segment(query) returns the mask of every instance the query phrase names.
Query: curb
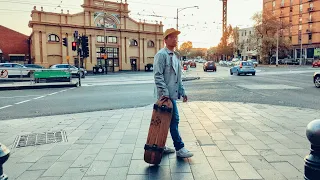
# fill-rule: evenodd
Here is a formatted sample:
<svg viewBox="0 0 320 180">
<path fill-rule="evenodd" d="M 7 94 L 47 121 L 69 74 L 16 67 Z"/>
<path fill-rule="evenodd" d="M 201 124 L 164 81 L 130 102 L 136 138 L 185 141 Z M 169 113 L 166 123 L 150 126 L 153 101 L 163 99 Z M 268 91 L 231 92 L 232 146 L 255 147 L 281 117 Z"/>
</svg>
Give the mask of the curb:
<svg viewBox="0 0 320 180">
<path fill-rule="evenodd" d="M 186 81 L 199 80 L 201 78 L 199 77 L 188 77 L 186 78 L 182 78 L 182 81 Z"/>
<path fill-rule="evenodd" d="M 47 85 L 41 85 L 35 86 L 31 85 L 17 86 L 12 86 L 0 87 L 0 91 L 12 90 L 16 90 L 31 89 L 38 89 L 51 88 L 55 88 L 72 87 L 76 87 L 78 86 L 78 82 L 77 84 L 65 84 L 51 85 L 53 84 Z"/>
</svg>

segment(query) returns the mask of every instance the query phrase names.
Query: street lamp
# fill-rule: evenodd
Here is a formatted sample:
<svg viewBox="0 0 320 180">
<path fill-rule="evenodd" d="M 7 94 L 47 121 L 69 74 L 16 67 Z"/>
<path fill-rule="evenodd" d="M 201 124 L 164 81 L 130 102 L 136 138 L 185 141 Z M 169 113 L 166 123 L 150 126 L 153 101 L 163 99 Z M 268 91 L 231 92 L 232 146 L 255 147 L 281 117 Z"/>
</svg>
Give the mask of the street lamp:
<svg viewBox="0 0 320 180">
<path fill-rule="evenodd" d="M 197 6 L 191 6 L 191 7 L 177 8 L 177 19 L 176 17 L 177 21 L 177 23 L 176 27 L 177 25 L 176 29 L 178 30 L 178 26 L 179 28 L 178 24 L 179 12 L 186 9 L 191 8 L 195 8 L 199 9 L 199 7 Z"/>
<path fill-rule="evenodd" d="M 189 6 L 191 7 L 177 8 L 177 15 L 176 19 L 177 19 L 176 29 L 178 30 L 179 28 L 179 24 L 178 26 L 179 20 L 178 22 L 179 16 L 179 12 L 186 9 L 191 8 L 195 8 L 199 9 L 199 6 Z M 177 48 L 179 46 L 177 43 Z"/>
</svg>

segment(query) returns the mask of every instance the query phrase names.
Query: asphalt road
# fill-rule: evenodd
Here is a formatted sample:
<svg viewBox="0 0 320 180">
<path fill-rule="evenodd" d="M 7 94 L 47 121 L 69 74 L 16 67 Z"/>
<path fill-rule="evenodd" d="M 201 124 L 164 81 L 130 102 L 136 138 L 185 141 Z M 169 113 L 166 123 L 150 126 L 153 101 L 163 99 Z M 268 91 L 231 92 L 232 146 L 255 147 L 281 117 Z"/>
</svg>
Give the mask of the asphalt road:
<svg viewBox="0 0 320 180">
<path fill-rule="evenodd" d="M 83 86 L 78 88 L 41 89 L 33 90 L 20 90 L 2 91 L 0 95 L 0 120 L 49 115 L 64 114 L 94 111 L 144 106 L 154 103 L 156 100 L 153 95 L 152 73 L 141 73 L 125 73 L 95 77 L 88 77 L 82 81 Z M 186 76 L 200 76 L 200 80 L 184 82 L 190 101 L 196 101 L 200 100 L 209 101 L 222 101 L 239 102 L 258 103 L 289 106 L 294 106 L 304 108 L 308 108 L 319 109 L 320 105 L 319 97 L 320 89 L 315 88 L 312 82 L 312 76 L 315 70 L 308 67 L 275 68 L 269 67 L 258 67 L 256 76 L 239 76 L 235 75 L 231 76 L 227 67 L 218 67 L 218 72 L 203 72 L 202 68 L 199 64 L 196 69 L 191 69 Z"/>
</svg>

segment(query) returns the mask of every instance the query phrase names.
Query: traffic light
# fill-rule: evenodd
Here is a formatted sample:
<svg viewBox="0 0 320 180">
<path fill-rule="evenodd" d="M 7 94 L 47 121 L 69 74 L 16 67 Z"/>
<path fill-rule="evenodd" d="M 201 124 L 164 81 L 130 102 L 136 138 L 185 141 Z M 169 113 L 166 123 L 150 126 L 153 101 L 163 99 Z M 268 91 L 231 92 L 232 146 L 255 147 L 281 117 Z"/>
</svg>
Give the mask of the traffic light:
<svg viewBox="0 0 320 180">
<path fill-rule="evenodd" d="M 105 53 L 105 48 L 104 47 L 100 47 L 100 53 Z"/>
<path fill-rule="evenodd" d="M 72 42 L 72 50 L 75 51 L 77 50 L 77 43 L 76 42 Z"/>
<path fill-rule="evenodd" d="M 68 47 L 68 43 L 67 40 L 68 42 L 67 38 L 63 38 L 63 46 L 64 46 Z"/>
<path fill-rule="evenodd" d="M 81 44 L 83 55 L 84 58 L 89 57 L 89 48 L 88 37 L 86 36 L 82 36 L 81 39 Z"/>
<path fill-rule="evenodd" d="M 83 54 L 83 56 L 84 58 L 89 57 L 89 49 L 88 44 L 89 46 L 88 41 L 88 37 L 86 36 L 82 36 L 81 43 Z"/>
</svg>

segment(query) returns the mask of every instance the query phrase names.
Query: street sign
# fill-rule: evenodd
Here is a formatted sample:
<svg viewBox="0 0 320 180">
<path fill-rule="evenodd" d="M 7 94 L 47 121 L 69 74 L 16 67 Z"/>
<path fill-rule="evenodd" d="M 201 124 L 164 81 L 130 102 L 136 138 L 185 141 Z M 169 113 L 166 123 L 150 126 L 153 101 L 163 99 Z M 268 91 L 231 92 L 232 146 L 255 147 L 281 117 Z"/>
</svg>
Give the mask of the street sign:
<svg viewBox="0 0 320 180">
<path fill-rule="evenodd" d="M 320 57 L 320 48 L 315 48 L 314 51 L 314 56 L 316 57 Z"/>
<path fill-rule="evenodd" d="M 8 71 L 6 70 L 0 70 L 0 78 L 8 78 Z"/>
</svg>

